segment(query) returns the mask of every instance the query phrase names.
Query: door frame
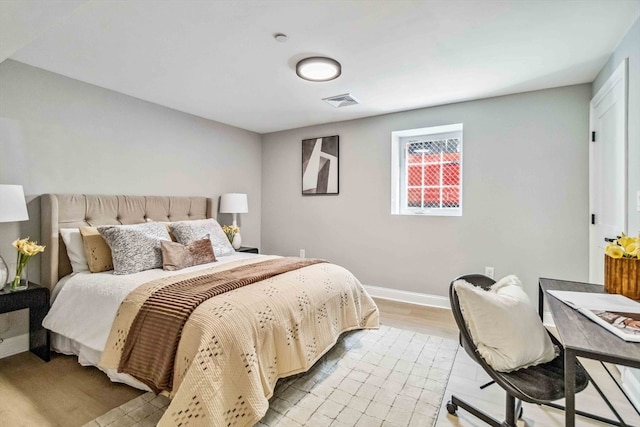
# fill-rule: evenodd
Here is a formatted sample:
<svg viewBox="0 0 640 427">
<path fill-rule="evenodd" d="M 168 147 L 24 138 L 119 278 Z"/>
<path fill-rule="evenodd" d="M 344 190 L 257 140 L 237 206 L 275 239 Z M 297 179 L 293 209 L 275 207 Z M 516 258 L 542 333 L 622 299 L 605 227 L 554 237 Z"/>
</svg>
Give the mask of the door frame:
<svg viewBox="0 0 640 427">
<path fill-rule="evenodd" d="M 592 132 L 594 132 L 595 107 L 615 88 L 618 83 L 622 82 L 623 88 L 623 105 L 624 109 L 623 118 L 623 139 L 625 160 L 624 165 L 624 210 L 624 224 L 622 232 L 628 233 L 628 190 L 629 186 L 628 182 L 629 164 L 628 129 L 628 58 L 625 58 L 618 66 L 603 85 L 593 97 L 589 104 L 589 133 L 588 137 L 589 149 L 589 219 L 594 212 L 594 196 L 593 194 L 595 182 L 594 176 L 594 142 L 592 142 Z M 594 225 L 589 220 L 589 282 L 593 281 L 593 277 L 595 276 L 593 263 L 594 257 L 592 253 L 596 244 L 594 235 L 595 231 Z M 604 259 L 604 253 L 602 253 L 602 259 Z"/>
</svg>

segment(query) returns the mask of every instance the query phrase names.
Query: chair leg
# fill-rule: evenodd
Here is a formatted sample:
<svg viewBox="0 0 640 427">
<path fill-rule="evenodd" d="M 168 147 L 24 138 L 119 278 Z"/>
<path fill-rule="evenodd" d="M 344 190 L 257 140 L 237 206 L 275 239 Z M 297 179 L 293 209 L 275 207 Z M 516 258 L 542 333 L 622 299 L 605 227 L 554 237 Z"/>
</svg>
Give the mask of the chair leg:
<svg viewBox="0 0 640 427">
<path fill-rule="evenodd" d="M 496 419 L 472 406 L 468 403 L 458 398 L 454 395 L 452 395 L 450 400 L 447 404 L 447 410 L 450 414 L 454 415 L 459 407 L 463 409 L 484 422 L 493 427 L 503 427 L 504 423 L 501 422 Z"/>
<path fill-rule="evenodd" d="M 517 418 L 516 417 L 516 401 L 515 397 L 507 393 L 506 396 L 506 408 L 505 421 L 504 425 L 511 427 L 516 427 Z"/>
<path fill-rule="evenodd" d="M 491 385 L 495 384 L 495 381 L 492 380 L 480 386 L 480 388 L 481 390 L 486 388 Z"/>
</svg>

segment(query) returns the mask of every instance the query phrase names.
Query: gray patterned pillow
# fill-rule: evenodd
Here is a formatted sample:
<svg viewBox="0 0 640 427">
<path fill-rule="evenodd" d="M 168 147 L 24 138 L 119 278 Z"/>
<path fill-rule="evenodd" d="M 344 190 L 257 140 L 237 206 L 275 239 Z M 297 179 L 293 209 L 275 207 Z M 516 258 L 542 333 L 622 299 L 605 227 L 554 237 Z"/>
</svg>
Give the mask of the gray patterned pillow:
<svg viewBox="0 0 640 427">
<path fill-rule="evenodd" d="M 143 223 L 143 224 L 97 227 L 99 231 L 111 249 L 114 267 L 114 274 L 119 275 L 130 274 L 155 268 L 162 268 L 161 240 L 171 241 L 165 225 L 160 223 Z"/>
<path fill-rule="evenodd" d="M 212 246 L 215 256 L 217 257 L 235 254 L 234 250 L 218 222 L 214 219 L 203 219 L 205 220 L 182 221 L 169 224 L 169 228 L 179 243 L 188 244 L 201 239 L 208 235 L 210 236 Z"/>
</svg>

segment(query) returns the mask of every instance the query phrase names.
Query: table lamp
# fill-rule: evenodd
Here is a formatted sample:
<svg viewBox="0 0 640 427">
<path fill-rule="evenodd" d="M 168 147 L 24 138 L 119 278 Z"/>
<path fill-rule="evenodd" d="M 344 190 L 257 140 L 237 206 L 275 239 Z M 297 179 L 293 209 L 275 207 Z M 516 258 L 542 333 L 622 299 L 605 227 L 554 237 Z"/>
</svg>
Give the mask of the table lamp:
<svg viewBox="0 0 640 427">
<path fill-rule="evenodd" d="M 248 213 L 248 206 L 247 195 L 242 193 L 228 193 L 221 196 L 220 205 L 220 213 L 231 213 L 233 216 L 233 226 L 238 228 L 237 221 L 237 213 Z M 234 235 L 232 244 L 235 250 L 241 247 L 241 236 L 239 232 Z"/>
<path fill-rule="evenodd" d="M 24 221 L 29 219 L 22 185 L 0 185 L 0 223 Z M 0 254 L 0 288 L 2 288 L 7 282 L 9 274 L 7 265 Z"/>
</svg>

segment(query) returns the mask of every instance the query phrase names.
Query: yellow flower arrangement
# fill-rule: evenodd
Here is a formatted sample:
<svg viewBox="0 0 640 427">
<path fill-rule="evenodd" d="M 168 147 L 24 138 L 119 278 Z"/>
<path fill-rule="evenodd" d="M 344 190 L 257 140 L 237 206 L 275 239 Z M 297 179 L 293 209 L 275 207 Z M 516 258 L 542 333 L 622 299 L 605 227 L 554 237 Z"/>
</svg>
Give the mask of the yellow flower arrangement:
<svg viewBox="0 0 640 427">
<path fill-rule="evenodd" d="M 228 239 L 231 244 L 236 233 L 239 233 L 240 230 L 239 227 L 225 225 L 222 228 Z"/>
<path fill-rule="evenodd" d="M 605 254 L 614 259 L 625 258 L 640 258 L 640 234 L 636 238 L 628 236 L 627 237 L 623 232 L 620 237 L 615 241 L 608 244 L 605 249 Z"/>
<path fill-rule="evenodd" d="M 15 290 L 19 288 L 22 273 L 27 263 L 31 257 L 45 250 L 45 246 L 38 245 L 37 242 L 30 241 L 28 236 L 27 238 L 19 239 L 15 240 L 12 244 L 17 250 L 16 275 L 11 284 L 11 289 Z"/>
</svg>

